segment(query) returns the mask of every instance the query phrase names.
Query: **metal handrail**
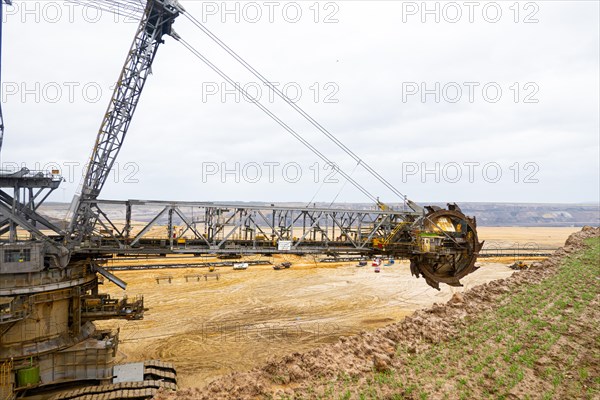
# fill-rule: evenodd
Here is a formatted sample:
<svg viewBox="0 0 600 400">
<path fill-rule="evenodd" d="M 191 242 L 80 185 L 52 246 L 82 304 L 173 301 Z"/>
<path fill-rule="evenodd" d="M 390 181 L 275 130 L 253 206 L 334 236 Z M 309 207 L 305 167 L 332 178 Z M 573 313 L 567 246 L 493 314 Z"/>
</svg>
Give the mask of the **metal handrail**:
<svg viewBox="0 0 600 400">
<path fill-rule="evenodd" d="M 24 167 L 19 170 L 9 169 L 0 169 L 0 177 L 9 178 L 19 178 L 23 177 L 28 178 L 40 178 L 58 180 L 62 180 L 62 175 L 51 170 L 31 170 L 25 167 Z"/>
</svg>

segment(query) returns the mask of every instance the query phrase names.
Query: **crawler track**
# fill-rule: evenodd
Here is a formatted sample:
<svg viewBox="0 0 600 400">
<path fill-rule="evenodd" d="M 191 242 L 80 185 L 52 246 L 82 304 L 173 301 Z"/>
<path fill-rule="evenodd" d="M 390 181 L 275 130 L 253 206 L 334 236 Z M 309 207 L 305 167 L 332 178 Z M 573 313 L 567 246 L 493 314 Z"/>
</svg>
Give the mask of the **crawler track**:
<svg viewBox="0 0 600 400">
<path fill-rule="evenodd" d="M 145 400 L 153 398 L 160 388 L 175 390 L 177 389 L 175 368 L 172 364 L 154 360 L 144 362 L 144 381 L 134 382 L 124 382 L 93 386 L 63 392 L 54 396 L 51 400 L 108 400 L 131 399 Z"/>
</svg>

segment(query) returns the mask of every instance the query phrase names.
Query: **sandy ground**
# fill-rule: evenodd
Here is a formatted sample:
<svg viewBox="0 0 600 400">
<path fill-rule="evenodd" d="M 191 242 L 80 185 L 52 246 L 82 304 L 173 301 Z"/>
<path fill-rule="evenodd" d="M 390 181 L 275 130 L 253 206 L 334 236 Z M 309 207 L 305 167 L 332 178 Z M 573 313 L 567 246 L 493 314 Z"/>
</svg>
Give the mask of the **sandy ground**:
<svg viewBox="0 0 600 400">
<path fill-rule="evenodd" d="M 484 240 L 489 244 L 491 243 L 503 245 L 507 247 L 517 244 L 522 248 L 529 243 L 536 243 L 540 248 L 553 247 L 562 247 L 569 235 L 580 230 L 580 227 L 477 227 L 480 240 Z"/>
<path fill-rule="evenodd" d="M 335 342 L 339 337 L 377 328 L 401 320 L 416 310 L 449 300 L 455 292 L 461 292 L 481 283 L 510 276 L 513 271 L 506 266 L 513 261 L 481 260 L 481 269 L 463 279 L 464 288 L 443 287 L 439 292 L 427 286 L 424 280 L 411 277 L 406 261 L 384 269 L 376 275 L 371 267 L 357 268 L 353 263 L 339 264 L 316 264 L 310 259 L 288 257 L 294 264 L 290 270 L 274 271 L 270 266 L 251 266 L 247 271 L 234 271 L 230 268 L 219 268 L 220 279 L 185 281 L 185 274 L 205 274 L 207 269 L 183 269 L 116 272 L 118 276 L 128 282 L 127 295 L 143 294 L 148 310 L 143 321 L 106 321 L 96 323 L 101 327 L 121 327 L 118 362 L 131 362 L 146 359 L 158 359 L 175 363 L 180 387 L 199 387 L 216 377 L 234 371 L 243 371 L 264 363 L 270 358 L 311 349 L 323 343 Z M 480 238 L 487 240 L 525 243 L 530 241 L 557 248 L 577 228 L 480 228 Z M 104 291 L 120 297 L 123 293 L 113 285 L 107 284 Z M 173 276 L 172 282 L 156 283 L 155 276 Z M 275 262 L 284 260 L 276 257 Z"/>
<path fill-rule="evenodd" d="M 457 293 L 445 304 L 436 303 L 425 309 L 416 311 L 399 322 L 351 336 L 340 337 L 337 342 L 325 344 L 306 352 L 296 352 L 274 359 L 247 372 L 235 372 L 216 379 L 201 389 L 164 390 L 155 397 L 160 400 L 181 399 L 195 400 L 262 399 L 418 399 L 499 398 L 598 399 L 600 391 L 599 373 L 600 299 L 600 282 L 597 278 L 598 243 L 600 228 L 587 228 L 569 237 L 566 245 L 542 262 L 508 277 L 477 286 L 461 294 Z M 591 237 L 597 239 L 593 249 L 585 243 L 592 243 Z"/>
</svg>

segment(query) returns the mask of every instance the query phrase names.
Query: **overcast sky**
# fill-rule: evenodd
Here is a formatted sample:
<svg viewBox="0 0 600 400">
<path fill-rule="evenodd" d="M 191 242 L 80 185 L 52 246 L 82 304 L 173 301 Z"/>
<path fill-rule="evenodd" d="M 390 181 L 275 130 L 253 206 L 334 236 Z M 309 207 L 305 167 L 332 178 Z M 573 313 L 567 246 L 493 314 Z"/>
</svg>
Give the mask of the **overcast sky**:
<svg viewBox="0 0 600 400">
<path fill-rule="evenodd" d="M 421 2 L 381 1 L 293 2 L 227 2 L 227 10 L 222 2 L 181 1 L 185 8 L 271 81 L 280 83 L 292 99 L 403 193 L 417 201 L 564 202 L 599 202 L 599 103 L 599 5 L 598 1 L 466 2 L 427 2 L 427 11 Z M 101 198 L 138 199 L 272 201 L 321 201 L 364 202 L 369 200 L 338 175 L 332 175 L 327 165 L 251 103 L 235 95 L 222 79 L 171 38 L 160 48 L 116 167 L 116 173 L 105 186 Z M 77 186 L 137 25 L 124 17 L 55 1 L 15 1 L 13 6 L 4 6 L 2 72 L 2 98 L 6 129 L 1 161 L 4 169 L 23 164 L 31 169 L 58 166 L 67 180 L 50 200 L 69 202 Z M 270 92 L 181 15 L 174 25 L 177 32 L 208 58 L 259 97 L 261 102 L 376 196 L 391 203 L 399 199 L 282 102 L 275 100 Z"/>
</svg>

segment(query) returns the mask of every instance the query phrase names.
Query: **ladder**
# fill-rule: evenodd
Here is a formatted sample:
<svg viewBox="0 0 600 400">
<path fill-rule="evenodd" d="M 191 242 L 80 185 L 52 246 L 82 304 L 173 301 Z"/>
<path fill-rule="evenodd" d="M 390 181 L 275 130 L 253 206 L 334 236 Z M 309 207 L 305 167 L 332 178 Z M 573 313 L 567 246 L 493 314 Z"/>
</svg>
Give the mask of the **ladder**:
<svg viewBox="0 0 600 400">
<path fill-rule="evenodd" d="M 13 387 L 13 373 L 12 371 L 13 367 L 13 363 L 12 359 L 4 361 L 0 365 L 0 400 L 9 400 L 14 398 Z"/>
</svg>

